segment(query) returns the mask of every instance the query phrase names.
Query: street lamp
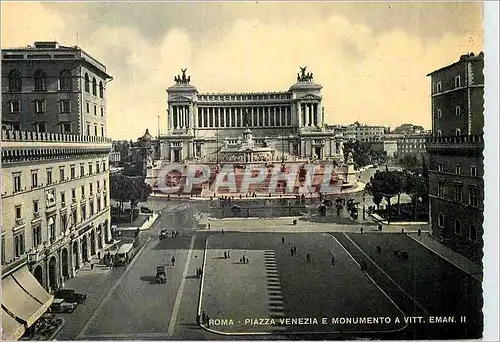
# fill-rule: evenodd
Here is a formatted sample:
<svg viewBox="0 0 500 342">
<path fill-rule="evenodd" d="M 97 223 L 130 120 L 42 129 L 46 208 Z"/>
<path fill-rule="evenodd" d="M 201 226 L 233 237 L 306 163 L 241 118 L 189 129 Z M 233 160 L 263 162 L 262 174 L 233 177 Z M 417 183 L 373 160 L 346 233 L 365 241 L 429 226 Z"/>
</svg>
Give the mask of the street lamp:
<svg viewBox="0 0 500 342">
<path fill-rule="evenodd" d="M 365 204 L 366 197 L 365 196 L 365 192 L 363 192 L 363 198 L 362 196 L 363 202 L 363 220 L 365 220 L 366 209 Z"/>
</svg>

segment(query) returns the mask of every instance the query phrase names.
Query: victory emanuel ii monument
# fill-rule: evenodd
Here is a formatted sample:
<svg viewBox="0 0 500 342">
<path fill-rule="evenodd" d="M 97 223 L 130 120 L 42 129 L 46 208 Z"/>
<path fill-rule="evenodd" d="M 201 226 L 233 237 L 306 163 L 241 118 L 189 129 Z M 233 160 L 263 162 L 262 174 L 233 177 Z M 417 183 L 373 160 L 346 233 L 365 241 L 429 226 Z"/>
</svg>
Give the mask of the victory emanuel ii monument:
<svg viewBox="0 0 500 342">
<path fill-rule="evenodd" d="M 167 116 L 168 128 L 167 133 L 160 136 L 160 147 L 161 157 L 157 166 L 167 163 L 182 162 L 238 162 L 243 163 L 252 162 L 312 160 L 316 159 L 329 160 L 341 160 L 343 152 L 342 137 L 324 128 L 324 110 L 322 106 L 321 85 L 314 83 L 312 73 L 307 72 L 306 67 L 301 67 L 295 83 L 286 91 L 278 92 L 244 93 L 199 93 L 196 87 L 190 83 L 191 77 L 186 75 L 187 69 L 181 69 L 182 75 L 174 77 L 175 84 L 167 88 L 168 104 Z"/>
</svg>

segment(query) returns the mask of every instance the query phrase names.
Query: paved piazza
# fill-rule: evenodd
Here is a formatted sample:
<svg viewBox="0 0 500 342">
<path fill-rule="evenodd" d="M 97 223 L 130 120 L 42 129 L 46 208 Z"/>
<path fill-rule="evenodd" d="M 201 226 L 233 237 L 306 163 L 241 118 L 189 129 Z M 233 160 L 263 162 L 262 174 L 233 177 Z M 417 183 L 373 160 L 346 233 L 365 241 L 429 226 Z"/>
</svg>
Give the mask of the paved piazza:
<svg viewBox="0 0 500 342">
<path fill-rule="evenodd" d="M 396 331 L 404 328 L 403 313 L 367 275 L 361 271 L 360 267 L 332 235 L 317 233 L 312 234 L 234 233 L 226 233 L 208 237 L 205 259 L 205 275 L 202 283 L 200 312 L 205 312 L 213 322 L 209 330 L 223 334 L 316 333 L 355 332 L 359 333 L 386 332 Z M 346 318 L 370 318 L 379 318 L 380 324 L 339 324 Z M 240 258 L 244 255 L 249 259 L 249 263 L 240 263 Z M 295 245 L 297 250 L 297 255 L 291 256 L 290 250 Z M 224 259 L 224 253 L 230 250 L 230 259 Z M 306 253 L 311 253 L 311 262 L 306 261 Z M 287 319 L 303 318 L 302 321 L 293 322 Z M 382 323 L 382 317 L 388 317 L 389 322 Z M 332 255 L 336 263 L 332 266 Z M 400 323 L 395 322 L 396 317 L 400 319 Z M 284 236 L 285 244 L 281 243 Z"/>
</svg>

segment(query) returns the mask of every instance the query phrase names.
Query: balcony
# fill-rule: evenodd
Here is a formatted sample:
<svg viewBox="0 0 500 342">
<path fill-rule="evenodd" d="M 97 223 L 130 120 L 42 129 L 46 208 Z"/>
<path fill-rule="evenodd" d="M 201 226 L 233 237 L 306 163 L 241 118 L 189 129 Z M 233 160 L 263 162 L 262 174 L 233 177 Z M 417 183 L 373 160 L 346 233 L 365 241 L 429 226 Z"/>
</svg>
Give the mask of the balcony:
<svg viewBox="0 0 500 342">
<path fill-rule="evenodd" d="M 24 225 L 24 221 L 23 218 L 16 218 L 15 221 L 16 226 L 22 226 Z"/>
<path fill-rule="evenodd" d="M 27 257 L 28 263 L 33 264 L 43 260 L 44 256 L 45 256 L 44 251 L 45 246 L 39 245 L 27 253 Z"/>
<path fill-rule="evenodd" d="M 32 224 L 37 222 L 41 220 L 41 216 L 40 212 L 34 212 L 33 215 L 33 219 L 31 221 Z"/>
</svg>

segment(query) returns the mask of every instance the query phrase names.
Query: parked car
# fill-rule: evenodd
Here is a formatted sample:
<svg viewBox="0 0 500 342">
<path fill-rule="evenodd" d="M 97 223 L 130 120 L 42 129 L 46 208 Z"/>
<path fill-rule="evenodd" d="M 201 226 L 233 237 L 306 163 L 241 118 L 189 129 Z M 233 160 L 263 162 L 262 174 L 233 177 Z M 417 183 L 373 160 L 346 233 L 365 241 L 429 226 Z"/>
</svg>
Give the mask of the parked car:
<svg viewBox="0 0 500 342">
<path fill-rule="evenodd" d="M 166 274 L 165 267 L 163 266 L 159 266 L 157 267 L 156 276 L 156 283 L 166 283 Z"/>
<path fill-rule="evenodd" d="M 54 298 L 52 303 L 50 307 L 50 311 L 54 313 L 72 313 L 77 306 L 78 305 L 75 301 L 75 303 L 71 302 L 67 302 L 63 299 L 61 298 Z"/>
<path fill-rule="evenodd" d="M 87 297 L 87 294 L 83 294 L 75 292 L 75 290 L 69 289 L 62 289 L 57 291 L 54 295 L 55 298 L 58 298 L 63 299 L 68 302 L 81 304 L 84 303 Z"/>
</svg>

